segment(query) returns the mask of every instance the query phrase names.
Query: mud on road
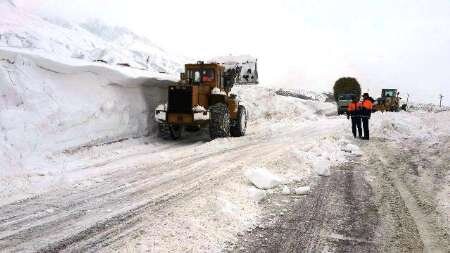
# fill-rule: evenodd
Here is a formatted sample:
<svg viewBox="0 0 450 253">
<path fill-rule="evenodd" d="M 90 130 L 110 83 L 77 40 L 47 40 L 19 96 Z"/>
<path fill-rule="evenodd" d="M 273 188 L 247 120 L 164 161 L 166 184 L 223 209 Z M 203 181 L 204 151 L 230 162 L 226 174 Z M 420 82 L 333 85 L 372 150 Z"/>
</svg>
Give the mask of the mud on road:
<svg viewBox="0 0 450 253">
<path fill-rule="evenodd" d="M 406 139 L 401 142 L 395 142 L 382 139 L 373 139 L 369 143 L 358 141 L 359 146 L 363 147 L 366 155 L 351 162 L 334 169 L 330 177 L 319 178 L 313 185 L 311 193 L 304 197 L 277 195 L 266 201 L 265 218 L 261 225 L 240 235 L 239 243 L 230 245 L 227 251 L 234 252 L 450 252 L 449 236 L 448 205 L 444 204 L 448 200 L 449 170 L 449 139 L 441 140 L 438 147 L 423 146 L 419 141 Z"/>
</svg>

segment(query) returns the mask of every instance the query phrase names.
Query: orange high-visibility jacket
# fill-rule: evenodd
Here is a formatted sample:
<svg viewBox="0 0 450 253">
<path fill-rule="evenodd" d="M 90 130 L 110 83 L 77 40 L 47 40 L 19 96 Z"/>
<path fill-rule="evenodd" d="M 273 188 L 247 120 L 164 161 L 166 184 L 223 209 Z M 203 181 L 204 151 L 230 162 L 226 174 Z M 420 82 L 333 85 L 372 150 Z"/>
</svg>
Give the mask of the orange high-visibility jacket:
<svg viewBox="0 0 450 253">
<path fill-rule="evenodd" d="M 347 112 L 354 112 L 360 110 L 362 105 L 361 102 L 351 102 L 348 106 L 347 110 L 349 111 Z"/>
<path fill-rule="evenodd" d="M 367 110 L 371 111 L 373 108 L 373 102 L 372 104 L 371 100 L 367 99 L 362 102 L 362 107 Z"/>
<path fill-rule="evenodd" d="M 360 117 L 361 116 L 362 106 L 361 102 L 352 102 L 348 105 L 347 110 L 347 116 L 358 117 Z"/>
</svg>

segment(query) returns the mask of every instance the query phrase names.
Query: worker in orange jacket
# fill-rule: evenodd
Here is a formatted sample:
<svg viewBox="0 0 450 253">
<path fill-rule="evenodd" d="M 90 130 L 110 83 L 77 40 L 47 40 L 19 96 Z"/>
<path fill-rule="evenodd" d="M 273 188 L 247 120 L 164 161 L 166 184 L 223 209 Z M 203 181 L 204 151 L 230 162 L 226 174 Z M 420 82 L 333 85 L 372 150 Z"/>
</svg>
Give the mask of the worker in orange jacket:
<svg viewBox="0 0 450 253">
<path fill-rule="evenodd" d="M 369 140 L 369 119 L 370 119 L 373 107 L 373 103 L 368 93 L 364 93 L 363 96 L 363 98 L 361 112 L 362 123 L 364 132 L 364 137 L 361 139 Z"/>
<path fill-rule="evenodd" d="M 361 102 L 359 102 L 357 97 L 353 95 L 352 102 L 348 105 L 347 112 L 347 117 L 349 120 L 351 116 L 352 126 L 352 132 L 355 139 L 357 136 L 357 129 L 359 138 L 362 138 L 361 118 Z"/>
</svg>

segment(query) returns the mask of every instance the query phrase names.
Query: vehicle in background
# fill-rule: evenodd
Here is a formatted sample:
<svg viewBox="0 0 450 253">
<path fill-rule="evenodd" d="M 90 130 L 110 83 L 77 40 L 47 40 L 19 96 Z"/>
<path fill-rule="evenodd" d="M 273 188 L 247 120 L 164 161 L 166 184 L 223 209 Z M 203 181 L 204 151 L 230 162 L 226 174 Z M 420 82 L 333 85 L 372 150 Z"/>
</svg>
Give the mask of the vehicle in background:
<svg viewBox="0 0 450 253">
<path fill-rule="evenodd" d="M 347 111 L 348 104 L 352 101 L 355 96 L 359 100 L 361 96 L 361 88 L 359 82 L 355 78 L 349 77 L 344 77 L 337 80 L 333 88 L 333 93 L 337 107 L 337 111 L 338 115 L 345 114 Z"/>
<path fill-rule="evenodd" d="M 353 94 L 344 94 L 340 96 L 339 96 L 336 102 L 337 103 L 337 107 L 338 115 L 345 114 L 347 111 L 348 105 L 354 100 L 352 99 L 356 96 Z"/>
<path fill-rule="evenodd" d="M 378 98 L 375 104 L 374 109 L 374 110 L 383 112 L 386 111 L 392 112 L 396 112 L 400 111 L 400 102 L 401 98 L 399 97 L 399 93 L 397 89 L 382 89 L 381 97 Z M 404 107 L 403 105 L 402 108 Z"/>
</svg>

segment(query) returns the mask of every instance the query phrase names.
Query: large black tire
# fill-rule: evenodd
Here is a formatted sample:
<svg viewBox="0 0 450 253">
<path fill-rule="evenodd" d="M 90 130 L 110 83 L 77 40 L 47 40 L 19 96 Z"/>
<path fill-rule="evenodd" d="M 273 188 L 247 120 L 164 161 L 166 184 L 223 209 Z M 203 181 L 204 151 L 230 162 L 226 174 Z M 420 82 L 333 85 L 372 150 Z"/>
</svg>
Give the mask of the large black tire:
<svg viewBox="0 0 450 253">
<path fill-rule="evenodd" d="M 230 130 L 231 136 L 236 137 L 240 137 L 245 135 L 247 127 L 247 112 L 245 107 L 241 105 L 238 108 L 238 118 L 235 120 L 233 120 L 232 125 L 230 128 Z"/>
<path fill-rule="evenodd" d="M 230 119 L 228 109 L 226 105 L 222 103 L 217 103 L 209 107 L 210 114 L 209 131 L 211 139 L 221 138 L 230 136 Z"/>
<path fill-rule="evenodd" d="M 159 123 L 159 133 L 160 137 L 166 140 L 176 140 L 180 138 L 181 137 L 182 127 L 178 125 L 172 125 L 165 123 Z"/>
</svg>

